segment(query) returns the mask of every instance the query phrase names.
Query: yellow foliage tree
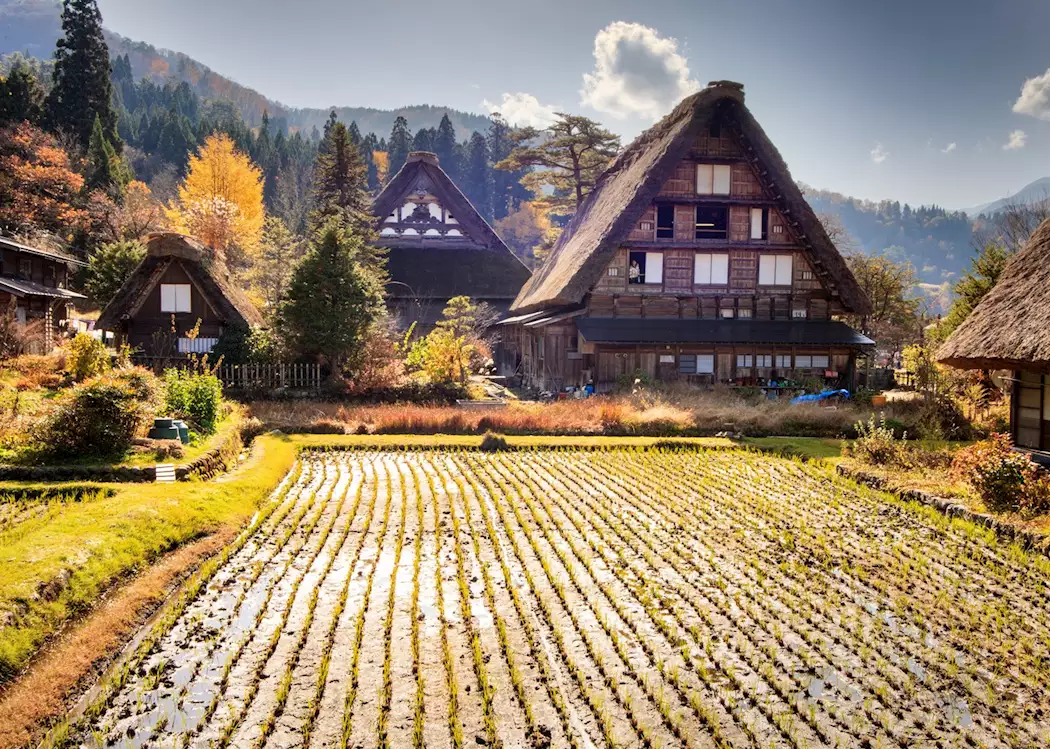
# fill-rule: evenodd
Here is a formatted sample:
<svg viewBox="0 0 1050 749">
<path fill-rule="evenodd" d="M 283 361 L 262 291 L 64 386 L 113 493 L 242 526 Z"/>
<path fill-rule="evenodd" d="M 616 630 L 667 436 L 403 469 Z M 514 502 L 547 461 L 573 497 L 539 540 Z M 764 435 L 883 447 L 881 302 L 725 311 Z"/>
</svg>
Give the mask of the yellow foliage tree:
<svg viewBox="0 0 1050 749">
<path fill-rule="evenodd" d="M 512 251 L 524 262 L 531 267 L 538 265 L 534 249 L 543 245 L 545 239 L 552 228 L 548 207 L 534 201 L 526 201 L 521 203 L 517 209 L 495 222 L 495 230 Z"/>
<path fill-rule="evenodd" d="M 385 151 L 373 151 L 373 160 L 377 169 L 378 178 L 381 184 L 385 183 L 387 175 L 389 171 L 389 154 Z"/>
<path fill-rule="evenodd" d="M 264 222 L 262 173 L 247 156 L 236 149 L 232 140 L 225 133 L 208 137 L 198 153 L 190 158 L 187 175 L 178 191 L 178 199 L 167 208 L 168 219 L 176 230 L 194 236 L 223 256 L 233 266 L 246 267 L 258 251 Z"/>
</svg>

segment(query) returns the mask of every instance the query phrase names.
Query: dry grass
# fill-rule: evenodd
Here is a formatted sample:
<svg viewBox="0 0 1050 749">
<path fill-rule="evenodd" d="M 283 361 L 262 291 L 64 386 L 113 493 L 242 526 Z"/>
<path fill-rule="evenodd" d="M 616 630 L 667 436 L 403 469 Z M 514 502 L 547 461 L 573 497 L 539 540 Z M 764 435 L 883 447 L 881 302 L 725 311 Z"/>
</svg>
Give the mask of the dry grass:
<svg viewBox="0 0 1050 749">
<path fill-rule="evenodd" d="M 373 406 L 348 406 L 338 403 L 308 402 L 258 402 L 251 404 L 251 414 L 269 427 L 291 432 L 403 434 L 482 434 L 489 430 L 509 434 L 711 435 L 724 432 L 754 436 L 777 435 L 831 437 L 852 435 L 855 422 L 868 419 L 873 410 L 848 404 L 831 409 L 815 404 L 792 405 L 787 401 L 748 401 L 729 391 L 671 390 L 654 395 L 613 396 L 545 403 L 513 402 L 504 408 L 486 410 L 404 404 Z M 888 417 L 897 419 L 907 426 L 916 409 L 892 404 L 885 409 Z"/>
<path fill-rule="evenodd" d="M 232 527 L 225 527 L 203 539 L 178 549 L 108 597 L 107 602 L 61 638 L 40 657 L 23 676 L 9 685 L 0 697 L 0 749 L 8 749 L 29 744 L 39 726 L 66 712 L 70 696 L 80 684 L 96 670 L 96 664 L 114 653 L 127 640 L 142 621 L 186 575 L 193 568 L 231 541 L 237 531 Z"/>
</svg>

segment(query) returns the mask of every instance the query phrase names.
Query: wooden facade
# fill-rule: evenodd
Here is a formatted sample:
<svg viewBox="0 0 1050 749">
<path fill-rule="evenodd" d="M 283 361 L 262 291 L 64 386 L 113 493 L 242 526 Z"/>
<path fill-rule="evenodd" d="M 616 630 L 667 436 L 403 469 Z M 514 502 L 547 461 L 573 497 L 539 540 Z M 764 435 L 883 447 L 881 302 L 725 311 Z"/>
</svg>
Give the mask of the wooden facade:
<svg viewBox="0 0 1050 749">
<path fill-rule="evenodd" d="M 682 380 L 699 384 L 764 385 L 784 378 L 815 380 L 852 388 L 856 353 L 873 343 L 834 319 L 868 304 L 821 228 L 808 230 L 792 214 L 783 192 L 797 189 L 780 164 L 762 161 L 729 106 L 685 109 L 683 116 L 695 118 L 677 144 L 660 144 L 659 133 L 641 135 L 620 160 L 645 159 L 645 149 L 664 145 L 674 163 L 655 163 L 632 184 L 616 184 L 629 178 L 620 174 L 602 179 L 595 191 L 635 190 L 623 207 L 632 217 L 624 229 L 622 217 L 604 216 L 585 203 L 583 220 L 568 231 L 580 235 L 590 231 L 589 221 L 611 229 L 592 233 L 615 244 L 602 251 L 605 259 L 581 289 L 577 283 L 600 249 L 573 248 L 573 237 L 563 237 L 541 275 L 556 279 L 560 264 L 573 269 L 558 294 L 567 304 L 531 303 L 537 292 L 527 288 L 515 303 L 510 321 L 512 360 L 526 385 L 554 391 L 591 384 L 600 392 L 635 374 L 658 380 Z M 818 240 L 836 255 L 819 257 L 813 249 Z M 645 186 L 655 173 L 661 176 L 654 188 Z M 727 96 L 742 107 L 742 92 Z M 853 293 L 852 310 L 843 291 Z M 609 172 L 622 171 L 618 162 Z"/>
<path fill-rule="evenodd" d="M 1039 372 L 1019 370 L 1014 372 L 1011 405 L 1011 431 L 1014 442 L 1017 447 L 1041 453 L 1044 462 L 1050 462 L 1050 376 Z"/>
<path fill-rule="evenodd" d="M 70 303 L 85 296 L 68 290 L 68 285 L 72 272 L 86 263 L 64 252 L 32 247 L 0 236 L 0 314 L 10 310 L 13 302 L 16 319 L 23 323 L 35 320 L 46 320 L 50 322 L 49 328 L 63 325 L 68 317 Z"/>
</svg>

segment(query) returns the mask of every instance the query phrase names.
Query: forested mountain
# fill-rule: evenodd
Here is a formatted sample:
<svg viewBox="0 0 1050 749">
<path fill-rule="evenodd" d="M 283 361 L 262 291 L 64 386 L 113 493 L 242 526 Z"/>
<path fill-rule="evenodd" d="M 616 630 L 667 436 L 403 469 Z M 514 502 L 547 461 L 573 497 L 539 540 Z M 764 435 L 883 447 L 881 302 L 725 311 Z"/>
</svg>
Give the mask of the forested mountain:
<svg viewBox="0 0 1050 749">
<path fill-rule="evenodd" d="M 878 203 L 859 199 L 829 191 L 803 186 L 805 196 L 816 212 L 837 216 L 846 230 L 865 253 L 883 253 L 896 261 L 909 261 L 914 267 L 921 283 L 935 285 L 953 281 L 968 264 L 973 252 L 972 241 L 975 228 L 974 222 L 966 213 L 947 210 L 938 206 L 912 206 L 895 201 L 885 200 Z"/>
<path fill-rule="evenodd" d="M 131 64 L 132 77 L 137 81 L 144 77 L 161 86 L 168 82 L 188 84 L 193 92 L 205 100 L 226 99 L 237 105 L 245 122 L 251 127 L 259 127 L 264 111 L 278 128 L 309 133 L 316 127 L 319 131 L 329 116 L 330 108 L 293 108 L 269 99 L 259 92 L 235 82 L 182 53 L 158 49 L 148 44 L 131 40 L 107 29 L 105 39 L 114 58 L 126 55 Z M 50 58 L 61 33 L 60 18 L 61 4 L 55 0 L 0 0 L 0 55 L 16 52 L 42 59 Z M 485 131 L 491 123 L 488 117 L 438 106 L 416 105 L 389 110 L 361 107 L 336 107 L 337 116 L 344 122 L 356 121 L 361 132 L 388 133 L 399 115 L 418 128 L 437 128 L 446 112 L 460 140 L 467 139 L 474 130 Z"/>
<path fill-rule="evenodd" d="M 1017 192 L 1007 197 L 966 210 L 968 214 L 973 215 L 985 214 L 990 215 L 1003 211 L 1015 206 L 1050 200 L 1050 177 L 1044 177 L 1030 183 Z"/>
</svg>

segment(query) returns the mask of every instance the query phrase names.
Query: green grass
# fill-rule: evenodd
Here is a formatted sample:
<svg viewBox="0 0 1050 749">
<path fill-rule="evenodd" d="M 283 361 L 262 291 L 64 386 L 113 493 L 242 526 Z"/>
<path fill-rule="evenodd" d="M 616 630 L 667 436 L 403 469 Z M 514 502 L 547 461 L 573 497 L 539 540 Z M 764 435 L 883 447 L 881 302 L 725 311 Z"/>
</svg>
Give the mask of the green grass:
<svg viewBox="0 0 1050 749">
<path fill-rule="evenodd" d="M 832 438 L 793 437 L 764 437 L 760 438 L 746 438 L 741 441 L 744 446 L 751 447 L 759 450 L 779 453 L 789 456 L 796 456 L 808 458 L 834 459 L 842 457 L 842 450 L 843 440 Z"/>
<path fill-rule="evenodd" d="M 205 483 L 115 485 L 114 495 L 93 502 L 78 504 L 0 550 L 0 620 L 10 613 L 13 617 L 0 630 L 0 684 L 22 668 L 45 641 L 66 622 L 90 609 L 101 593 L 116 580 L 142 569 L 165 552 L 226 525 L 243 525 L 291 467 L 300 447 L 288 437 L 261 436 L 250 460 L 226 481 Z M 39 595 L 46 586 L 54 589 L 54 596 Z"/>
</svg>

